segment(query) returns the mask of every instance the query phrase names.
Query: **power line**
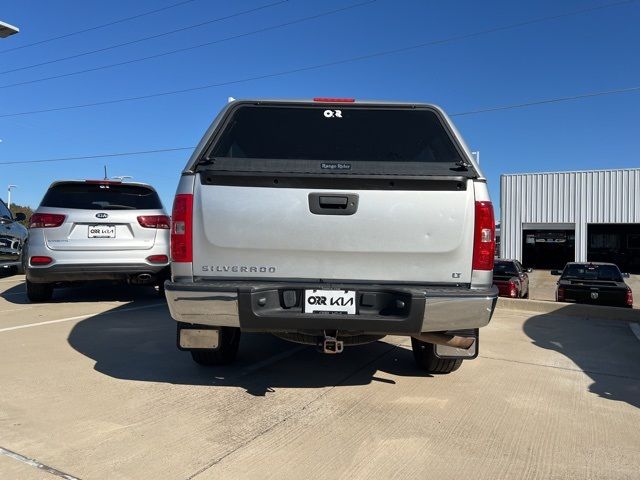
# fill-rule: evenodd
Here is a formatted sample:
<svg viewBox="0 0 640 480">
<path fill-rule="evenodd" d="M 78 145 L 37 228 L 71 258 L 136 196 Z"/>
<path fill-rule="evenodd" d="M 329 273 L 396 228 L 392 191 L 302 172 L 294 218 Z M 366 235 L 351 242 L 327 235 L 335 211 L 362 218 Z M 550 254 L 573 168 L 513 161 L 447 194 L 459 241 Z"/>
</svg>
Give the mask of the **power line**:
<svg viewBox="0 0 640 480">
<path fill-rule="evenodd" d="M 41 163 L 56 162 L 89 159 L 93 159 L 115 157 L 142 155 L 188 150 L 192 150 L 196 147 L 176 147 L 170 148 L 128 152 L 120 152 L 105 154 L 99 154 L 80 156 L 76 156 L 44 159 L 23 161 L 18 161 L 0 162 L 0 165 L 11 165 L 22 164 Z"/>
<path fill-rule="evenodd" d="M 288 2 L 288 0 L 280 0 L 266 4 L 260 6 L 202 22 L 184 27 L 141 38 L 101 48 L 51 60 L 12 69 L 0 72 L 0 75 L 24 70 L 60 62 L 110 50 L 166 36 L 203 26 L 209 24 L 226 20 L 244 15 L 282 4 Z"/>
<path fill-rule="evenodd" d="M 14 47 L 0 51 L 1 54 L 17 50 L 23 49 L 73 36 L 107 27 L 146 16 L 194 2 L 196 0 L 186 0 L 168 6 L 156 9 L 135 15 L 123 18 L 103 24 L 57 36 L 23 45 Z"/>
<path fill-rule="evenodd" d="M 0 89 L 8 88 L 47 81 L 106 69 L 130 64 L 175 54 L 217 44 L 266 32 L 316 19 L 374 3 L 379 0 L 368 0 L 363 2 L 309 16 L 247 32 L 187 47 L 172 50 L 152 55 L 115 63 L 100 66 L 67 73 L 4 85 L 0 85 Z"/>
<path fill-rule="evenodd" d="M 639 86 L 625 88 L 595 92 L 593 92 L 570 96 L 560 97 L 535 101 L 522 103 L 499 106 L 450 114 L 450 116 L 462 116 L 506 110 L 522 108 L 539 105 L 556 103 L 595 97 L 615 94 L 630 93 L 640 91 L 640 86 Z"/>
<path fill-rule="evenodd" d="M 0 118 L 22 116 L 35 114 L 109 105 L 180 94 L 260 80 L 278 77 L 350 63 L 406 52 L 426 47 L 449 43 L 507 30 L 518 28 L 534 24 L 553 20 L 610 7 L 637 2 L 639 0 L 626 0 L 555 15 L 542 17 L 516 23 L 491 28 L 422 43 L 348 58 L 314 65 L 254 76 L 239 79 L 156 93 L 87 103 L 5 114 L 0 114 Z"/>
<path fill-rule="evenodd" d="M 640 90 L 640 86 L 588 93 L 577 95 L 559 97 L 529 102 L 499 106 L 453 113 L 449 115 L 450 117 L 471 115 L 506 110 L 524 108 L 539 105 L 556 103 L 608 95 L 635 92 Z M 90 159 L 139 155 L 189 150 L 193 150 L 195 146 L 189 147 L 178 147 L 161 149 L 126 152 L 118 152 L 114 153 L 54 158 L 35 160 L 0 162 L 0 165 L 10 165 L 21 164 L 42 163 Z"/>
</svg>

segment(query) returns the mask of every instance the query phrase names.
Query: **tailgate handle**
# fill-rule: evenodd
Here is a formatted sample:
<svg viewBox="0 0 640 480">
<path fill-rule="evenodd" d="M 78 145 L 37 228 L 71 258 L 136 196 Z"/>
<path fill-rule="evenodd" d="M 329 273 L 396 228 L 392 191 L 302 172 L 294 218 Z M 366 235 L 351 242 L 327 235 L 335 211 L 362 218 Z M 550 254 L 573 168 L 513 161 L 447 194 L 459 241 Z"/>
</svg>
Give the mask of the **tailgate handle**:
<svg viewBox="0 0 640 480">
<path fill-rule="evenodd" d="M 325 208 L 341 208 L 343 209 L 347 207 L 348 203 L 348 197 L 344 196 L 319 196 L 319 203 L 320 207 Z"/>
<path fill-rule="evenodd" d="M 324 193 L 309 193 L 309 208 L 312 213 L 320 215 L 352 215 L 357 211 L 358 205 L 358 194 L 338 194 L 332 195 Z"/>
</svg>

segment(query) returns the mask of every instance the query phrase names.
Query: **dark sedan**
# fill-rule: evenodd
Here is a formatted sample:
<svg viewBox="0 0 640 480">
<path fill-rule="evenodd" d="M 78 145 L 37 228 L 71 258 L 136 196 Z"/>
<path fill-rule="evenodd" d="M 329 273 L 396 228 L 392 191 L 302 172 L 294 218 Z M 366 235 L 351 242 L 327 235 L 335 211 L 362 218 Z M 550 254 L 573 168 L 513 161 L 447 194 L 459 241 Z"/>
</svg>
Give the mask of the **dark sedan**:
<svg viewBox="0 0 640 480">
<path fill-rule="evenodd" d="M 560 275 L 556 291 L 556 300 L 560 302 L 572 302 L 632 308 L 633 304 L 633 297 L 631 289 L 624 281 L 624 277 L 628 277 L 628 274 L 623 274 L 615 264 L 607 263 L 567 263 L 563 271 L 553 270 L 552 275 Z"/>
<path fill-rule="evenodd" d="M 15 272 L 21 269 L 22 255 L 22 250 L 28 234 L 27 229 L 18 222 L 25 219 L 24 213 L 19 213 L 14 217 L 6 206 L 2 200 L 0 200 L 0 273 L 11 271 Z"/>
<path fill-rule="evenodd" d="M 495 260 L 493 272 L 493 282 L 498 288 L 500 296 L 515 298 L 529 298 L 529 279 L 528 274 L 532 269 L 526 269 L 516 260 Z"/>
</svg>

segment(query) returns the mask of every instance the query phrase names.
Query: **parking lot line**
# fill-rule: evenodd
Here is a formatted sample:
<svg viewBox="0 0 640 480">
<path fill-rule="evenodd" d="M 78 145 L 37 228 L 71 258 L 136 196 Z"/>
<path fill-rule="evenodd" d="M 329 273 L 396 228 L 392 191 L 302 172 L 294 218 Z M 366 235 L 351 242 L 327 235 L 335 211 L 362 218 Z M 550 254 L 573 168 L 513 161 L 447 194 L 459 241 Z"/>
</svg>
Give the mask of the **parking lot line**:
<svg viewBox="0 0 640 480">
<path fill-rule="evenodd" d="M 7 449 L 0 447 L 0 454 L 4 455 L 8 457 L 26 464 L 48 473 L 68 480 L 79 480 L 78 478 L 65 473 L 58 470 L 54 468 L 41 463 L 34 459 L 29 458 L 17 453 Z"/>
<path fill-rule="evenodd" d="M 640 339 L 640 324 L 636 323 L 630 323 L 629 325 L 632 331 L 638 339 L 639 341 Z"/>
<path fill-rule="evenodd" d="M 2 293 L 2 296 L 7 296 L 22 295 L 26 294 L 26 291 L 22 291 L 24 292 L 18 292 L 6 293 Z"/>
<path fill-rule="evenodd" d="M 135 307 L 119 310 L 92 313 L 83 315 L 35 323 L 10 327 L 0 329 L 0 333 L 5 332 L 39 326 L 84 319 L 98 315 L 106 315 L 114 313 L 122 313 L 157 307 L 167 305 L 163 302 L 154 304 Z"/>
<path fill-rule="evenodd" d="M 0 314 L 19 311 L 23 311 L 34 308 L 32 307 L 34 306 L 24 306 L 26 307 L 10 309 L 6 310 L 0 310 Z"/>
</svg>

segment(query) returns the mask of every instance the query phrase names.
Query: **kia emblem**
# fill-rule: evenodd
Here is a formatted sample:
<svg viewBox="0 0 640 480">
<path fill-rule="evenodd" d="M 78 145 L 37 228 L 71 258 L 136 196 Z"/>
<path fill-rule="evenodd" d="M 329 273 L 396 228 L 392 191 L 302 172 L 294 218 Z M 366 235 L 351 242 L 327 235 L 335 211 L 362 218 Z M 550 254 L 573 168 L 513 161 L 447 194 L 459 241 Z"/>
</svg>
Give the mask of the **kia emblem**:
<svg viewBox="0 0 640 480">
<path fill-rule="evenodd" d="M 106 213 L 97 213 L 95 216 L 98 218 L 103 219 L 107 218 L 108 216 L 108 214 Z"/>
</svg>

